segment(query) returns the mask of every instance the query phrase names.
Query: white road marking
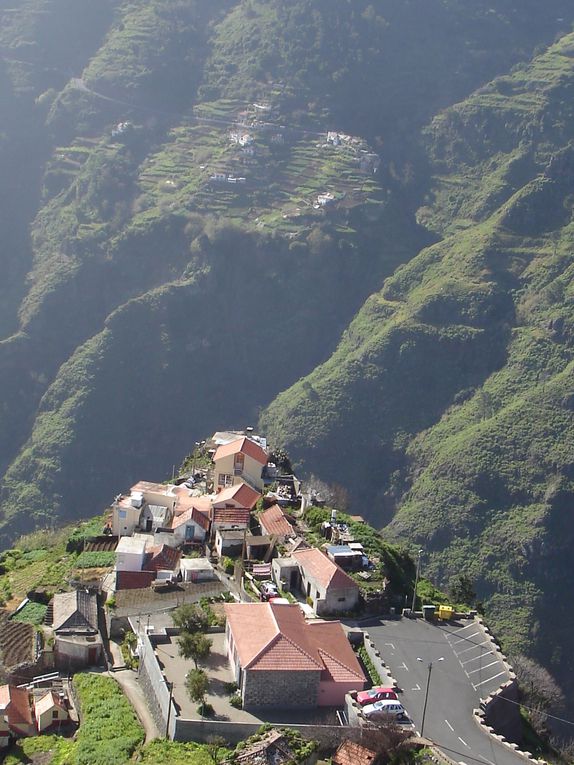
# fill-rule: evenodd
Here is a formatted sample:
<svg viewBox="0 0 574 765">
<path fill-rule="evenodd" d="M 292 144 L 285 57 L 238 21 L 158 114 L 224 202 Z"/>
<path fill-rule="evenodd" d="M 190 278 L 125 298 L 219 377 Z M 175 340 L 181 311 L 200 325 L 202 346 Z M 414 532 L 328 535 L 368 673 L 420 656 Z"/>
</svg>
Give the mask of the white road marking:
<svg viewBox="0 0 574 765">
<path fill-rule="evenodd" d="M 405 671 L 409 671 L 409 670 L 405 662 L 403 662 L 401 666 L 398 668 L 403 669 L 407 670 Z"/>
<path fill-rule="evenodd" d="M 467 637 L 464 637 L 454 641 L 453 645 L 456 645 L 460 643 L 465 642 L 480 634 L 482 634 L 478 631 Z"/>
<path fill-rule="evenodd" d="M 460 628 L 450 633 L 450 634 L 454 635 L 472 627 L 476 627 L 476 623 L 475 622 L 471 622 L 471 623 L 462 628 Z"/>
<path fill-rule="evenodd" d="M 473 683 L 473 687 L 474 689 L 475 690 L 482 685 L 483 685 L 497 678 L 506 674 L 506 672 L 502 671 L 496 675 L 481 682 L 475 685 Z"/>
<path fill-rule="evenodd" d="M 467 675 L 482 671 L 488 668 L 497 664 L 498 664 L 498 661 L 494 661 L 489 664 L 480 667 L 467 673 Z"/>
<path fill-rule="evenodd" d="M 412 691 L 421 691 L 422 689 L 418 683 L 417 683 L 416 687 L 411 688 Z"/>
<path fill-rule="evenodd" d="M 470 748 L 468 744 L 459 736 L 458 738 L 465 747 Z"/>
<path fill-rule="evenodd" d="M 454 654 L 458 657 L 463 654 L 473 650 L 489 643 L 489 642 L 490 641 L 486 640 L 482 643 L 476 644 L 459 652 L 458 654 Z"/>
<path fill-rule="evenodd" d="M 486 652 L 481 652 L 480 656 L 474 657 L 463 662 L 458 662 L 462 665 L 460 666 L 465 666 L 466 664 L 486 658 L 489 655 L 494 655 L 494 653 L 490 651 Z"/>
<path fill-rule="evenodd" d="M 390 642 L 388 642 L 384 645 L 390 646 L 393 651 L 396 650 L 394 644 Z"/>
<path fill-rule="evenodd" d="M 494 765 L 496 764 L 486 758 L 480 754 L 478 754 L 478 757 L 484 762 L 488 764 L 486 765 Z"/>
<path fill-rule="evenodd" d="M 446 718 L 445 721 L 445 722 L 452 732 L 454 732 L 454 728 L 453 727 Z"/>
</svg>

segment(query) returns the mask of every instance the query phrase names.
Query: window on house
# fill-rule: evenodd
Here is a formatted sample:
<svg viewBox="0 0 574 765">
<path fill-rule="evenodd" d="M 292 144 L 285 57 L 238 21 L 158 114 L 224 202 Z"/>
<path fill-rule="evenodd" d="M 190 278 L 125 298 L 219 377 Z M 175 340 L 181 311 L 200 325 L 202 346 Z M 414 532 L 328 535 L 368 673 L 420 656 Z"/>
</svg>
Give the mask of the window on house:
<svg viewBox="0 0 574 765">
<path fill-rule="evenodd" d="M 127 514 L 125 510 L 120 510 L 118 514 L 118 515 L 120 519 L 125 519 Z"/>
<path fill-rule="evenodd" d="M 58 718 L 58 712 L 57 710 L 53 710 L 52 713 L 52 718 L 53 720 L 57 720 Z"/>
<path fill-rule="evenodd" d="M 218 474 L 218 485 L 225 488 L 229 487 L 233 485 L 233 475 L 229 474 Z"/>
<path fill-rule="evenodd" d="M 195 529 L 194 525 L 186 525 L 185 532 L 185 538 L 186 540 L 190 540 L 194 539 L 195 533 Z"/>
<path fill-rule="evenodd" d="M 339 597 L 338 600 L 338 602 L 345 602 L 346 598 L 344 597 Z"/>
<path fill-rule="evenodd" d="M 237 453 L 234 458 L 234 471 L 235 475 L 242 474 L 244 467 L 244 455 L 241 453 Z"/>
</svg>

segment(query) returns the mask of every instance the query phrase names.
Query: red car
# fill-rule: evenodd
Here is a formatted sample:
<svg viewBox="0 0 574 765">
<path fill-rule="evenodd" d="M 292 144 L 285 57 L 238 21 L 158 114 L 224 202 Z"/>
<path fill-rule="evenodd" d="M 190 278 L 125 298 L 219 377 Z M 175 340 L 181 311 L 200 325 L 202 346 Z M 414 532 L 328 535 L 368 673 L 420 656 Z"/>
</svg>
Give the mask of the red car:
<svg viewBox="0 0 574 765">
<path fill-rule="evenodd" d="M 361 706 L 374 703 L 381 700 L 397 700 L 398 698 L 397 694 L 392 688 L 384 687 L 373 687 L 371 689 L 359 692 L 356 699 Z"/>
</svg>

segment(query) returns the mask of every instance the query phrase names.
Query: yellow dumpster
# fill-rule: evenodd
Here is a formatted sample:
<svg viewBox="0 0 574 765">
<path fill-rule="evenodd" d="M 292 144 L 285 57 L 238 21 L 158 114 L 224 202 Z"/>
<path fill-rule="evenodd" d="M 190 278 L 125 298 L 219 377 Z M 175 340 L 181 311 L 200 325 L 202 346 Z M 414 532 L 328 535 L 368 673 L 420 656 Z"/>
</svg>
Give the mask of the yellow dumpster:
<svg viewBox="0 0 574 765">
<path fill-rule="evenodd" d="M 439 605 L 438 612 L 438 618 L 441 620 L 450 620 L 454 615 L 454 608 L 450 606 L 444 605 Z"/>
</svg>

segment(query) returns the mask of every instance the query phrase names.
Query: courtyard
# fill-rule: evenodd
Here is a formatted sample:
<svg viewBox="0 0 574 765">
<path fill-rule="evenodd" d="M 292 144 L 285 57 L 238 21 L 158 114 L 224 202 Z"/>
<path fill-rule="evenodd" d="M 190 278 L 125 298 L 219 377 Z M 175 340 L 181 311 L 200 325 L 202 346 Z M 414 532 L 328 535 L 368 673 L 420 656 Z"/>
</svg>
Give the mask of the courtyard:
<svg viewBox="0 0 574 765">
<path fill-rule="evenodd" d="M 334 709 L 322 708 L 311 710 L 297 710 L 263 709 L 253 712 L 235 708 L 230 703 L 231 695 L 227 689 L 234 680 L 226 654 L 224 633 L 213 633 L 208 636 L 212 641 L 212 648 L 209 658 L 202 667 L 209 677 L 209 690 L 205 700 L 212 705 L 215 712 L 213 720 L 261 724 L 265 722 L 299 724 L 336 724 L 336 717 Z M 197 704 L 190 700 L 185 685 L 186 673 L 194 667 L 192 660 L 183 659 L 179 654 L 177 637 L 171 636 L 170 641 L 156 646 L 155 653 L 162 671 L 167 681 L 173 684 L 173 699 L 179 716 L 184 719 L 200 720 L 201 717 L 197 711 Z"/>
</svg>

